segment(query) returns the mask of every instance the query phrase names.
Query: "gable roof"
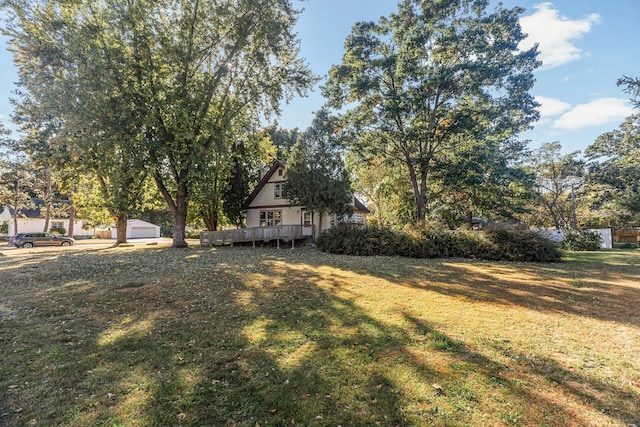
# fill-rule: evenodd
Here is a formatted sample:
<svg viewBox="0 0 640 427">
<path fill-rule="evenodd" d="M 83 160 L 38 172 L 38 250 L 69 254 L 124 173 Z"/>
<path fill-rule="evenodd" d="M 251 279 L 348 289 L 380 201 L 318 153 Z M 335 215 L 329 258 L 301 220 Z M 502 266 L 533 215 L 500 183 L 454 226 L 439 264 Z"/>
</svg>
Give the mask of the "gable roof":
<svg viewBox="0 0 640 427">
<path fill-rule="evenodd" d="M 43 199 L 39 198 L 31 198 L 29 204 L 18 209 L 18 217 L 23 218 L 40 218 L 44 217 L 43 207 L 45 209 L 45 203 Z M 65 206 L 71 206 L 71 201 L 67 200 L 58 200 L 53 203 Z M 10 205 L 5 205 L 12 217 L 14 214 L 14 208 Z M 52 218 L 68 218 L 69 216 L 68 211 L 63 215 L 57 215 Z"/>
<path fill-rule="evenodd" d="M 285 168 L 285 163 L 279 160 L 275 160 L 273 164 L 269 170 L 262 178 L 256 187 L 250 195 L 245 203 L 247 207 L 250 205 L 260 192 L 264 186 L 268 183 L 271 178 L 279 168 Z"/>
<path fill-rule="evenodd" d="M 363 202 L 361 202 L 358 198 L 354 197 L 354 210 L 357 212 L 368 214 L 370 213 L 370 211 Z"/>
</svg>

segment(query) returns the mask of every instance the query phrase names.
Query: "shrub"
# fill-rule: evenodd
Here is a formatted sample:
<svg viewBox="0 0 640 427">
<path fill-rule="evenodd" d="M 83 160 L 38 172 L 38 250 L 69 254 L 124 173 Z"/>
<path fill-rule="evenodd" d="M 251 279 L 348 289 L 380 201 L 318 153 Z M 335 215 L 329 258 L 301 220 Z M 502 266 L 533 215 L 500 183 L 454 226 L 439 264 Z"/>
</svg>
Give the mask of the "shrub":
<svg viewBox="0 0 640 427">
<path fill-rule="evenodd" d="M 382 255 L 421 258 L 438 258 L 451 257 L 534 262 L 555 262 L 560 260 L 561 253 L 557 245 L 533 232 L 521 231 L 495 230 L 481 234 L 466 232 L 427 229 L 397 232 L 387 229 L 381 229 L 342 224 L 320 234 L 317 243 L 318 249 L 331 253 L 364 256 Z"/>
<path fill-rule="evenodd" d="M 602 242 L 602 238 L 599 232 L 587 230 L 576 232 L 566 232 L 563 244 L 565 249 L 577 251 L 595 251 L 600 249 Z"/>
<path fill-rule="evenodd" d="M 66 229 L 63 227 L 51 227 L 49 232 L 58 234 L 61 236 L 67 235 L 66 234 Z"/>
<path fill-rule="evenodd" d="M 6 234 L 7 232 L 8 234 L 8 224 L 7 222 L 4 222 L 0 223 L 0 233 Z"/>
<path fill-rule="evenodd" d="M 618 249 L 636 249 L 638 248 L 638 244 L 629 242 L 623 242 L 621 243 L 615 243 L 613 246 L 613 248 Z"/>
<path fill-rule="evenodd" d="M 556 262 L 560 261 L 562 254 L 558 245 L 552 241 L 534 232 L 526 230 L 493 230 L 485 232 L 485 236 L 491 244 L 491 250 L 496 252 L 487 255 L 496 256 L 488 259 L 498 259 L 511 261 L 534 262 Z"/>
</svg>

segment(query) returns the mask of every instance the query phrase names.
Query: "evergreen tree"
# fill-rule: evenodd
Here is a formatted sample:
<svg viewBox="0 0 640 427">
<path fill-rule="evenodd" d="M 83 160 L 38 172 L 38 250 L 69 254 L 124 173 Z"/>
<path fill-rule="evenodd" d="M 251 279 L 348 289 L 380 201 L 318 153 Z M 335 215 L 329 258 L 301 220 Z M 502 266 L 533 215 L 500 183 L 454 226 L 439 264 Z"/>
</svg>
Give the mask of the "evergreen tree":
<svg viewBox="0 0 640 427">
<path fill-rule="evenodd" d="M 349 177 L 343 161 L 341 138 L 336 126 L 337 122 L 335 118 L 330 116 L 324 108 L 317 113 L 310 127 L 302 133 L 293 148 L 290 160 L 286 167 L 285 174 L 287 181 L 284 187 L 284 196 L 294 204 L 301 205 L 311 212 L 315 224 L 315 213 L 319 214 L 318 225 L 322 231 L 322 217 L 327 213 L 342 215 L 352 213 L 351 201 L 352 197 Z"/>
</svg>

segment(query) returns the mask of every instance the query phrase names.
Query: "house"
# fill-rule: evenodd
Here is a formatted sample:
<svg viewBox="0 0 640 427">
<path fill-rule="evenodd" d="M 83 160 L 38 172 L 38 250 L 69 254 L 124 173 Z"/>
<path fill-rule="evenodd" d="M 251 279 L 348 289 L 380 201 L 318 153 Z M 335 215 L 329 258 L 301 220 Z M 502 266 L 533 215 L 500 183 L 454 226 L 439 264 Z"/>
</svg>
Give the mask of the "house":
<svg viewBox="0 0 640 427">
<path fill-rule="evenodd" d="M 160 231 L 161 227 L 157 225 L 138 219 L 132 219 L 127 221 L 126 239 L 147 238 L 160 238 Z M 117 237 L 117 229 L 115 225 L 110 226 L 111 234 L 111 238 L 116 239 Z"/>
<path fill-rule="evenodd" d="M 12 236 L 20 232 L 46 232 L 60 230 L 67 232 L 70 228 L 70 219 L 68 214 L 61 215 L 58 211 L 56 215 L 49 217 L 48 230 L 44 230 L 45 223 L 44 204 L 42 199 L 35 198 L 31 200 L 31 206 L 19 209 L 17 213 L 17 230 L 15 229 L 14 218 L 14 211 L 13 207 L 6 205 L 0 213 L 0 224 L 6 224 L 7 235 Z M 80 219 L 75 219 L 73 226 L 73 237 L 86 236 L 93 236 L 95 233 L 95 228 L 86 226 L 86 222 Z"/>
<path fill-rule="evenodd" d="M 271 167 L 263 176 L 259 183 L 247 200 L 246 224 L 248 228 L 257 227 L 266 227 L 282 225 L 293 225 L 312 226 L 314 236 L 340 222 L 348 222 L 366 224 L 366 215 L 370 212 L 364 204 L 353 196 L 354 213 L 350 216 L 340 216 L 330 213 L 326 213 L 320 222 L 317 213 L 314 214 L 303 206 L 295 205 L 284 198 L 284 188 L 286 184 L 285 171 L 285 164 L 281 161 L 275 161 Z M 318 229 L 321 222 L 322 230 Z"/>
</svg>

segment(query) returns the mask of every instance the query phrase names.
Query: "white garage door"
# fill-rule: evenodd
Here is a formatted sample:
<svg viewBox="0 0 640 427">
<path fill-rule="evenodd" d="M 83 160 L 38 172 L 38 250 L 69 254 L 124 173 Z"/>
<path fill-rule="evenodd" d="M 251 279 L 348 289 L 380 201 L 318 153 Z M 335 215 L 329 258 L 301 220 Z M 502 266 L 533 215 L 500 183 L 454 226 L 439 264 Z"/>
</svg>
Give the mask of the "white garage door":
<svg viewBox="0 0 640 427">
<path fill-rule="evenodd" d="M 131 230 L 131 238 L 154 238 L 155 236 L 155 231 L 156 231 L 155 227 L 132 227 Z"/>
</svg>

